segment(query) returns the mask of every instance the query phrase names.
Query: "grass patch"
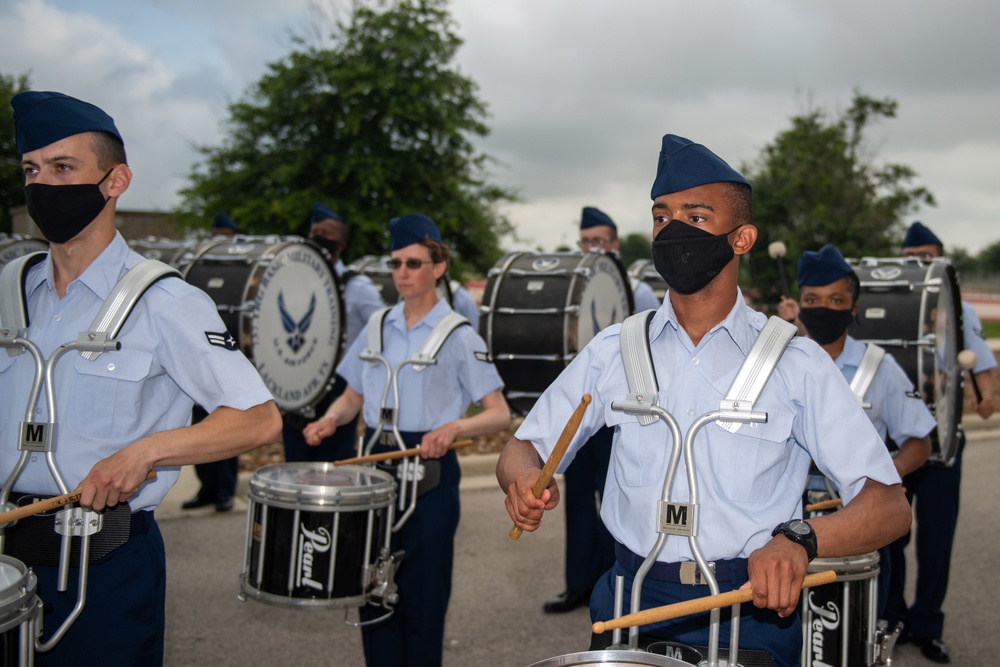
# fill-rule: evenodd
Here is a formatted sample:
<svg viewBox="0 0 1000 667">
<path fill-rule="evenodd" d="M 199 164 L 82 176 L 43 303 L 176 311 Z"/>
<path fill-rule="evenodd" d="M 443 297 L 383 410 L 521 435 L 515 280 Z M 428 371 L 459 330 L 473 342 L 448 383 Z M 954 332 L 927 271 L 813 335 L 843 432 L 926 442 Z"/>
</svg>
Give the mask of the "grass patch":
<svg viewBox="0 0 1000 667">
<path fill-rule="evenodd" d="M 987 322 L 983 322 L 983 328 L 986 338 L 1000 338 L 1000 322 L 994 321 L 989 321 Z"/>
</svg>

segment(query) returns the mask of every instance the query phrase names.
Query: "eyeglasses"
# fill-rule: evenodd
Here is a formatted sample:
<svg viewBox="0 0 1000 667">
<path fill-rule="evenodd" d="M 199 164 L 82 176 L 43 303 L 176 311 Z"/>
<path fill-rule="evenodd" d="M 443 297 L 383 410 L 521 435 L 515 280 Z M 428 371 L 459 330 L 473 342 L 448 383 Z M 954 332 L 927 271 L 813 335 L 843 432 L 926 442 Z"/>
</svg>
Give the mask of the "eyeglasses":
<svg viewBox="0 0 1000 667">
<path fill-rule="evenodd" d="M 601 238 L 592 238 L 590 239 L 582 239 L 578 241 L 578 247 L 582 249 L 586 249 L 590 247 L 603 247 L 612 243 L 612 240 Z"/>
<path fill-rule="evenodd" d="M 414 258 L 410 258 L 403 260 L 393 258 L 386 261 L 388 267 L 393 270 L 399 270 L 405 265 L 407 269 L 414 271 L 418 270 L 425 264 L 434 264 L 433 260 L 421 260 Z"/>
</svg>

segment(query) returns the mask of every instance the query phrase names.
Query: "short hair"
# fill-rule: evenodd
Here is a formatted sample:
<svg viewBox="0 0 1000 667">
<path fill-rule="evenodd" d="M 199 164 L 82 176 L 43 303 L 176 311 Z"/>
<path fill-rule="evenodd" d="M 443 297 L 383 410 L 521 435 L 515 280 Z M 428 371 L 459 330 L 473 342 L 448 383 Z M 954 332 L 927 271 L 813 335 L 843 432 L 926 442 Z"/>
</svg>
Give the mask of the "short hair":
<svg viewBox="0 0 1000 667">
<path fill-rule="evenodd" d="M 97 157 L 99 170 L 109 170 L 120 164 L 127 164 L 127 159 L 124 144 L 111 134 L 100 131 L 92 132 L 91 148 Z"/>
<path fill-rule="evenodd" d="M 431 259 L 434 263 L 449 262 L 451 255 L 450 249 L 447 245 L 428 239 L 419 242 L 419 244 L 429 249 Z"/>
<path fill-rule="evenodd" d="M 856 273 L 853 271 L 844 275 L 843 279 L 847 281 L 852 297 L 852 307 L 858 304 L 858 302 L 860 295 L 860 280 Z"/>
<path fill-rule="evenodd" d="M 727 197 L 733 208 L 735 220 L 740 225 L 753 223 L 753 216 L 752 193 L 750 186 L 741 183 L 727 182 L 728 190 Z"/>
</svg>

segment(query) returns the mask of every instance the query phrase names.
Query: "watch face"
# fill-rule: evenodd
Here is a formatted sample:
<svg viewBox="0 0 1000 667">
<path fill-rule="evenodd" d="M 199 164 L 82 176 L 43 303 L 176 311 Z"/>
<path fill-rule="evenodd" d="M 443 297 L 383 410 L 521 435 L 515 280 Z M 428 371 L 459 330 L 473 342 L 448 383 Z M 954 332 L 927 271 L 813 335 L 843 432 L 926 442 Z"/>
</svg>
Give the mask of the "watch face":
<svg viewBox="0 0 1000 667">
<path fill-rule="evenodd" d="M 809 524 L 804 521 L 798 520 L 794 521 L 790 521 L 788 525 L 791 530 L 798 535 L 802 535 L 803 536 L 807 535 L 811 532 L 811 528 Z"/>
</svg>

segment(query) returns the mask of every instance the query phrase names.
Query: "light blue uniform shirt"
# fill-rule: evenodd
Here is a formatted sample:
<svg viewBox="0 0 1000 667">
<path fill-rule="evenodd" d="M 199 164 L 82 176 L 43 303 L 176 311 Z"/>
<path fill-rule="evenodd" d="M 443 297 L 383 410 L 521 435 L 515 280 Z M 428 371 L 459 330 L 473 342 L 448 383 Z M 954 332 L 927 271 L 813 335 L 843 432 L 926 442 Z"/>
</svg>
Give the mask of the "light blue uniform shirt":
<svg viewBox="0 0 1000 667">
<path fill-rule="evenodd" d="M 503 384 L 494 366 L 488 359 L 486 344 L 471 326 L 462 325 L 455 330 L 440 349 L 436 364 L 418 370 L 409 364 L 399 372 L 399 427 L 401 431 L 422 432 L 429 431 L 462 417 L 472 402 L 477 402 L 494 390 L 502 388 Z M 423 320 L 407 331 L 402 302 L 394 305 L 383 321 L 383 355 L 394 369 L 403 361 L 415 357 L 436 324 L 453 310 L 440 299 Z M 373 426 L 378 422 L 380 407 L 379 403 L 386 380 L 385 365 L 361 360 L 358 355 L 367 347 L 367 325 L 345 355 L 337 370 L 350 386 L 364 398 L 363 417 L 366 424 Z M 387 398 L 387 408 L 396 408 L 391 389 Z"/>
<path fill-rule="evenodd" d="M 98 462 L 146 435 L 187 425 L 195 402 L 210 412 L 221 406 L 244 410 L 272 399 L 255 369 L 241 351 L 210 344 L 206 334 L 227 332 L 210 297 L 177 278 L 166 278 L 147 289 L 118 334 L 122 350 L 102 353 L 95 361 L 88 361 L 75 351 L 65 354 L 55 367 L 56 440 L 55 459 L 69 490 L 74 489 Z M 27 277 L 26 290 L 30 323 L 27 336 L 48 360 L 54 350 L 85 332 L 121 275 L 145 258 L 130 250 L 119 234 L 78 279 L 70 283 L 62 300 L 57 296 L 49 258 L 32 268 Z M 24 417 L 35 365 L 27 352 L 13 357 L 0 350 L 0 472 L 5 480 L 17 461 L 18 424 Z M 133 511 L 155 509 L 179 476 L 179 466 L 157 468 L 157 479 L 144 483 L 129 501 Z M 33 454 L 14 487 L 15 491 L 40 494 L 59 494 L 42 454 Z M 48 416 L 43 393 L 32 421 L 45 421 Z"/>
<path fill-rule="evenodd" d="M 985 337 L 982 325 L 973 307 L 966 302 L 962 301 L 964 347 L 976 353 L 976 363 L 972 369 L 973 373 L 977 373 L 995 368 L 997 364 L 996 360 Z"/>
<path fill-rule="evenodd" d="M 479 332 L 479 308 L 471 294 L 464 286 L 458 284 L 452 292 L 452 306 L 455 311 L 467 319 L 470 323 L 475 331 Z"/>
<path fill-rule="evenodd" d="M 745 557 L 770 540 L 774 525 L 802 515 L 801 499 L 811 458 L 849 503 L 869 477 L 885 484 L 901 483 L 886 448 L 827 353 L 810 340 L 798 338 L 790 342 L 754 408 L 767 413 L 767 423 L 742 425 L 734 435 L 713 423 L 701 429 L 695 441 L 694 454 L 700 497 L 698 542 L 707 560 Z M 543 460 L 547 459 L 563 428 L 585 392 L 593 396 L 580 427 L 559 467 L 564 471 L 579 448 L 605 422 L 615 428 L 612 458 L 600 515 L 614 538 L 639 555 L 649 554 L 657 536 L 656 517 L 672 444 L 669 428 L 661 421 L 642 428 L 635 417 L 611 410 L 611 402 L 624 399 L 629 391 L 620 355 L 620 325 L 615 324 L 598 334 L 543 394 L 516 433 L 516 438 L 532 441 Z M 767 318 L 745 305 L 739 292 L 733 310 L 695 346 L 677 321 L 668 296 L 653 318 L 649 331 L 654 366 L 659 384 L 659 404 L 676 418 L 683 434 L 698 417 L 716 410 Z M 671 536 L 658 559 L 667 562 L 694 560 L 686 537 Z M 688 501 L 690 496 L 683 456 L 674 482 L 671 501 Z"/>
<path fill-rule="evenodd" d="M 348 348 L 354 341 L 367 322 L 371 314 L 385 306 L 377 289 L 371 278 L 363 274 L 357 273 L 344 285 L 344 298 L 346 313 L 346 340 L 345 344 Z M 336 274 L 341 278 L 348 268 L 338 259 L 335 265 Z"/>
<path fill-rule="evenodd" d="M 872 404 L 865 411 L 881 438 L 885 441 L 887 434 L 899 447 L 909 438 L 920 438 L 929 434 L 936 426 L 936 422 L 923 400 L 916 395 L 911 381 L 892 356 L 887 351 L 864 397 L 864 402 Z M 835 362 L 848 384 L 852 381 L 865 354 L 866 346 L 848 335 L 843 351 Z"/>
<path fill-rule="evenodd" d="M 635 308 L 635 312 L 641 312 L 647 310 L 654 310 L 659 308 L 661 304 L 650 285 L 644 282 L 640 281 L 636 285 L 633 296 Z"/>
</svg>

